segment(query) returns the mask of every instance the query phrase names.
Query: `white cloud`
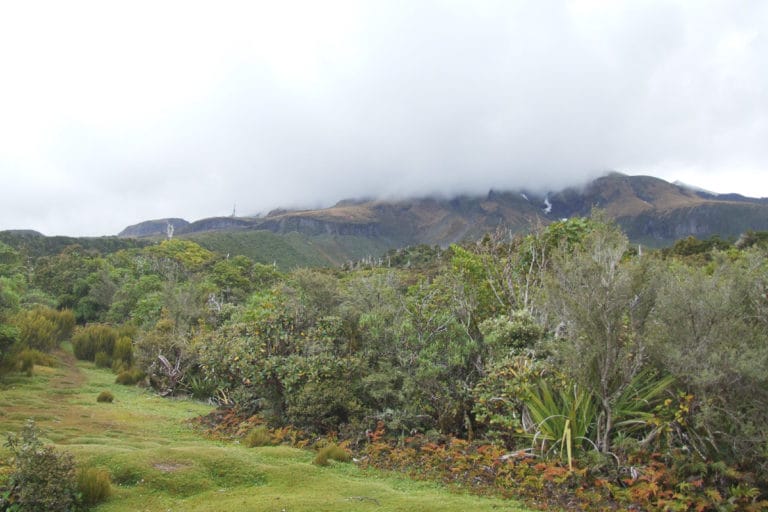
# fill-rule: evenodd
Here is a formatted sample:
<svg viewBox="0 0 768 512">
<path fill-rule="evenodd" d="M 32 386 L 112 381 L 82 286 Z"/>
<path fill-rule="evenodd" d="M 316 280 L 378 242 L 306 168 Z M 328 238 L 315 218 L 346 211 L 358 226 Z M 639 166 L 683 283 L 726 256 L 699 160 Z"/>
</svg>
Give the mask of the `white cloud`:
<svg viewBox="0 0 768 512">
<path fill-rule="evenodd" d="M 761 63 L 767 53 L 768 4 L 754 2 L 444 1 L 409 2 L 297 1 L 281 2 L 16 2 L 0 7 L 0 113 L 0 181 L 5 199 L 0 205 L 0 228 L 35 228 L 49 234 L 111 234 L 136 221 L 165 216 L 202 217 L 228 213 L 236 201 L 239 213 L 265 212 L 274 207 L 328 204 L 349 196 L 474 192 L 507 187 L 551 188 L 577 183 L 609 169 L 653 174 L 710 188 L 768 196 L 764 175 L 768 161 L 768 68 Z"/>
</svg>

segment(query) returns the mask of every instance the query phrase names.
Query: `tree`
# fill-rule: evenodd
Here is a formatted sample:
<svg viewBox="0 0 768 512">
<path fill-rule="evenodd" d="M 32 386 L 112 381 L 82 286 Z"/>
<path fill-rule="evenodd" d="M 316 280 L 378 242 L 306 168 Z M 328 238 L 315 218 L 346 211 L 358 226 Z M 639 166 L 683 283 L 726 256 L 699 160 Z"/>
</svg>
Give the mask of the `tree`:
<svg viewBox="0 0 768 512">
<path fill-rule="evenodd" d="M 91 285 L 87 282 L 88 276 L 100 268 L 101 260 L 96 252 L 88 251 L 77 245 L 71 245 L 64 248 L 59 254 L 38 258 L 34 266 L 34 272 L 32 278 L 32 284 L 55 298 L 57 307 L 75 309 L 79 301 L 88 295 Z"/>
<path fill-rule="evenodd" d="M 645 334 L 649 314 L 655 301 L 655 283 L 652 264 L 638 257 L 625 259 L 628 243 L 626 237 L 617 226 L 599 221 L 590 233 L 572 251 L 562 248 L 555 254 L 545 285 L 546 306 L 549 310 L 552 322 L 562 336 L 555 349 L 559 366 L 572 380 L 574 384 L 593 394 L 599 406 L 595 435 L 596 444 L 602 452 L 611 451 L 611 437 L 616 419 L 615 405 L 642 369 L 646 358 Z"/>
<path fill-rule="evenodd" d="M 764 476 L 768 473 L 768 346 L 768 266 L 763 252 L 752 249 L 735 258 L 729 253 L 713 253 L 713 262 L 706 267 L 672 264 L 665 272 L 656 307 L 653 311 L 650 352 L 656 365 L 676 376 L 682 388 L 693 396 L 693 412 L 687 444 L 692 444 L 701 452 L 740 463 L 745 467 L 760 468 Z"/>
</svg>

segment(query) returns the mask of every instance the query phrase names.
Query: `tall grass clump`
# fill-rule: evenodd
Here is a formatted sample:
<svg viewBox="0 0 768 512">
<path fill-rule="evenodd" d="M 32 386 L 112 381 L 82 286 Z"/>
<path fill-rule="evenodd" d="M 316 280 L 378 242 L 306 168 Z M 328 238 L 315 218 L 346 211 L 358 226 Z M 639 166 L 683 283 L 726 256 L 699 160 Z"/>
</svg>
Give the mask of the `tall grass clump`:
<svg viewBox="0 0 768 512">
<path fill-rule="evenodd" d="M 18 329 L 18 338 L 22 346 L 29 348 L 46 352 L 54 349 L 62 342 L 70 337 L 74 328 L 74 316 L 70 310 L 59 311 L 43 307 L 39 307 L 30 310 L 20 311 L 10 321 Z"/>
<path fill-rule="evenodd" d="M 112 359 L 109 354 L 103 351 L 100 351 L 95 354 L 94 361 L 95 365 L 100 368 L 110 368 L 112 365 Z"/>
<path fill-rule="evenodd" d="M 98 352 L 103 352 L 110 356 L 113 354 L 114 349 L 118 336 L 117 331 L 108 325 L 100 324 L 91 324 L 77 330 L 72 339 L 72 344 L 74 353 L 77 358 L 81 360 L 94 361 Z"/>
<path fill-rule="evenodd" d="M 272 442 L 271 434 L 266 426 L 259 426 L 249 431 L 245 438 L 244 443 L 247 447 L 271 446 Z"/>
<path fill-rule="evenodd" d="M 20 371 L 31 377 L 33 374 L 34 366 L 38 365 L 51 367 L 55 367 L 57 363 L 55 357 L 35 349 L 25 349 L 17 355 L 17 361 Z"/>
<path fill-rule="evenodd" d="M 112 491 L 110 475 L 107 470 L 99 468 L 85 468 L 79 472 L 77 480 L 77 489 L 81 496 L 82 503 L 87 506 L 92 506 L 104 501 L 111 496 Z"/>
<path fill-rule="evenodd" d="M 128 336 L 120 336 L 116 341 L 111 355 L 114 362 L 124 362 L 126 367 L 130 367 L 133 361 L 132 342 Z"/>
<path fill-rule="evenodd" d="M 340 462 L 351 462 L 351 455 L 344 448 L 332 443 L 320 449 L 317 454 L 313 462 L 315 464 L 319 466 L 326 466 L 329 464 L 329 460 L 334 460 Z"/>
<path fill-rule="evenodd" d="M 104 390 L 100 393 L 97 398 L 97 402 L 102 403 L 112 403 L 114 400 L 114 395 L 109 391 Z"/>
<path fill-rule="evenodd" d="M 143 371 L 137 368 L 132 368 L 130 369 L 124 370 L 119 373 L 118 374 L 115 381 L 118 384 L 130 386 L 131 385 L 135 385 L 144 379 L 146 375 Z"/>
</svg>

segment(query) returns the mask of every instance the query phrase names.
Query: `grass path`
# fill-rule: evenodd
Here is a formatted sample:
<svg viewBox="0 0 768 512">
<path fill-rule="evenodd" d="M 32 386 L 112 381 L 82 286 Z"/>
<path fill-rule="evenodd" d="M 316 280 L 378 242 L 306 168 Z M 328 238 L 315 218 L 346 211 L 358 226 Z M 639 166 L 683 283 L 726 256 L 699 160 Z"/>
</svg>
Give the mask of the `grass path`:
<svg viewBox="0 0 768 512">
<path fill-rule="evenodd" d="M 19 430 L 28 418 L 34 419 L 43 432 L 44 439 L 74 454 L 80 466 L 105 467 L 111 473 L 115 492 L 110 500 L 94 509 L 98 511 L 191 511 L 231 512 L 242 511 L 308 512 L 335 511 L 523 511 L 527 509 L 508 500 L 483 498 L 453 493 L 438 485 L 418 482 L 375 471 L 362 471 L 352 464 L 335 463 L 325 468 L 312 465 L 312 452 L 285 447 L 246 448 L 236 443 L 224 443 L 205 439 L 186 425 L 184 420 L 210 412 L 211 407 L 194 401 L 162 399 L 142 389 L 114 384 L 114 374 L 74 360 L 70 353 L 58 353 L 62 365 L 56 368 L 36 367 L 34 377 L 13 375 L 0 382 L 0 433 Z M 96 398 L 102 390 L 110 390 L 116 398 L 113 404 L 96 403 Z M 0 450 L 0 471 L 6 470 L 7 452 Z"/>
</svg>

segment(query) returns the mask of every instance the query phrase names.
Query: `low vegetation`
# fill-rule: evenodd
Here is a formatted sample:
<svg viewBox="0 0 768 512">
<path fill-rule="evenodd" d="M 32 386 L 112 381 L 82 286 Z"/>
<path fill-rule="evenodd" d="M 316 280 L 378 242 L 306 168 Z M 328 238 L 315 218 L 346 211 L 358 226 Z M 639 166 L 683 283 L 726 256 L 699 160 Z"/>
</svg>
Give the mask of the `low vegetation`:
<svg viewBox="0 0 768 512">
<path fill-rule="evenodd" d="M 78 473 L 77 482 L 77 489 L 80 494 L 80 502 L 87 507 L 93 506 L 107 500 L 112 494 L 112 487 L 110 474 L 108 470 L 104 468 L 96 468 L 88 467 L 83 469 Z"/>
<path fill-rule="evenodd" d="M 205 437 L 197 426 L 212 410 L 211 406 L 193 400 L 160 398 L 150 390 L 113 384 L 113 374 L 88 362 L 76 362 L 65 353 L 57 352 L 58 365 L 54 368 L 40 367 L 32 379 L 20 374 L 7 375 L 0 385 L 0 431 L 15 432 L 13 446 L 0 448 L 0 510 L 44 510 L 48 512 L 91 510 L 100 512 L 248 510 L 335 511 L 351 510 L 392 511 L 402 510 L 455 511 L 528 510 L 508 500 L 486 499 L 451 492 L 441 485 L 414 482 L 402 476 L 389 476 L 378 471 L 365 471 L 352 464 L 336 464 L 322 469 L 313 464 L 314 450 L 289 447 L 292 438 L 271 431 L 280 446 L 247 448 L 244 444 Z M 116 398 L 113 407 L 102 407 L 91 398 L 98 389 L 110 388 Z M 242 428 L 246 432 L 255 422 L 244 421 Z M 14 449 L 21 452 L 14 459 Z"/>
<path fill-rule="evenodd" d="M 59 451 L 50 446 L 45 446 L 39 438 L 39 432 L 33 421 L 29 420 L 18 435 L 9 434 L 5 446 L 12 452 L 13 464 L 5 489 L 0 498 L 0 510 L 7 510 L 66 512 L 75 508 L 78 504 L 77 484 L 74 459 L 71 454 Z"/>
<path fill-rule="evenodd" d="M 364 466 L 388 469 L 490 495 L 525 497 L 533 506 L 602 509 L 637 507 L 648 510 L 760 509 L 768 504 L 768 387 L 768 260 L 763 234 L 747 232 L 738 242 L 683 240 L 661 252 L 631 247 L 622 231 L 597 212 L 591 217 L 556 222 L 531 234 L 514 236 L 500 229 L 476 242 L 444 248 L 419 246 L 331 269 L 298 268 L 287 273 L 242 256 L 224 257 L 187 240 L 167 240 L 151 246 L 102 254 L 73 246 L 32 260 L 33 273 L 21 265 L 22 253 L 0 245 L 0 372 L 8 379 L 39 379 L 38 366 L 68 338 L 76 358 L 110 376 L 102 389 L 114 394 L 115 404 L 99 414 L 131 406 L 122 400 L 136 382 L 164 397 L 188 397 L 224 408 L 223 427 L 207 426 L 246 448 L 281 444 L 318 449 L 316 466 L 353 454 Z M 207 472 L 204 451 L 170 458 L 152 478 L 180 497 L 191 491 L 165 473 L 194 473 L 202 481 L 221 482 Z M 93 453 L 93 467 L 108 466 L 118 487 L 136 476 L 129 459 L 102 460 Z M 344 471 L 345 464 L 331 464 L 330 469 Z"/>
<path fill-rule="evenodd" d="M 101 392 L 100 392 L 97 398 L 97 402 L 102 403 L 112 403 L 114 400 L 114 395 L 109 391 L 103 391 Z"/>
<path fill-rule="evenodd" d="M 248 447 L 253 447 L 268 446 L 272 444 L 272 437 L 267 427 L 262 425 L 254 428 L 247 434 L 244 440 L 244 444 Z"/>
<path fill-rule="evenodd" d="M 346 462 L 350 462 L 352 458 L 351 454 L 342 447 L 335 444 L 336 443 L 332 443 L 319 449 L 313 461 L 313 463 L 319 466 L 328 466 L 331 461 Z"/>
</svg>

